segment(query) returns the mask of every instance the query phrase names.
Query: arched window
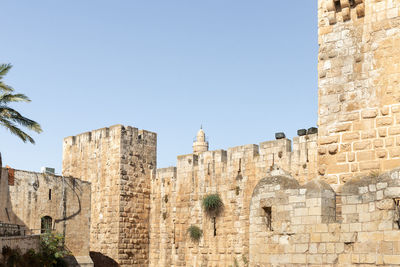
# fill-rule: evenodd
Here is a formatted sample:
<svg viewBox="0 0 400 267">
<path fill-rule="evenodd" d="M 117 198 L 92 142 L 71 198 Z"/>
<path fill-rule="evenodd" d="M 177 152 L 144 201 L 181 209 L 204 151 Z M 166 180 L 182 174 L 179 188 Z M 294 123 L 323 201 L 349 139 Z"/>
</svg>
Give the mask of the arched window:
<svg viewBox="0 0 400 267">
<path fill-rule="evenodd" d="M 52 228 L 52 218 L 49 216 L 45 216 L 41 218 L 41 233 L 43 233 L 50 232 Z"/>
</svg>

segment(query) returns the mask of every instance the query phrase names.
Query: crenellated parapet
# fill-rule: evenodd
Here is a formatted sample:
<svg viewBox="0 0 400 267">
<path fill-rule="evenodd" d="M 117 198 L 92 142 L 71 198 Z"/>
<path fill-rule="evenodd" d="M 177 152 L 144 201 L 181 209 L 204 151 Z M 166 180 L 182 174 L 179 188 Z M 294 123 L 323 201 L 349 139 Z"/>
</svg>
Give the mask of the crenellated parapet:
<svg viewBox="0 0 400 267">
<path fill-rule="evenodd" d="M 129 126 L 124 126 L 119 124 L 112 126 L 94 130 L 89 132 L 82 133 L 75 136 L 71 136 L 64 138 L 64 146 L 84 145 L 88 143 L 94 143 L 99 142 L 102 140 L 117 139 L 122 136 L 130 138 L 133 141 L 140 143 L 148 142 L 154 145 L 156 140 L 156 133 L 144 130 Z"/>
<path fill-rule="evenodd" d="M 233 258 L 241 255 L 248 257 L 249 250 L 248 227 L 250 200 L 253 190 L 259 180 L 268 175 L 275 174 L 292 174 L 296 179 L 296 183 L 306 183 L 317 175 L 316 161 L 317 155 L 317 133 L 295 137 L 292 141 L 286 138 L 263 142 L 258 145 L 252 144 L 233 147 L 226 150 L 205 151 L 200 153 L 181 155 L 177 157 L 177 166 L 157 170 L 156 178 L 152 180 L 150 249 L 150 266 L 163 266 L 197 264 L 213 263 L 217 264 L 234 262 Z M 209 218 L 205 215 L 202 206 L 202 199 L 209 194 L 220 194 L 225 205 L 221 217 Z M 190 225 L 199 226 L 204 232 L 204 236 L 200 244 L 202 251 L 193 249 L 194 245 L 188 238 L 187 229 Z M 320 209 L 321 214 L 329 211 Z M 215 253 L 215 251 L 226 251 L 223 253 Z"/>
<path fill-rule="evenodd" d="M 365 7 L 364 0 L 325 0 L 321 2 L 326 13 L 327 19 L 330 25 L 334 24 L 340 21 L 344 22 L 352 19 L 358 19 L 364 17 L 365 13 Z"/>
</svg>

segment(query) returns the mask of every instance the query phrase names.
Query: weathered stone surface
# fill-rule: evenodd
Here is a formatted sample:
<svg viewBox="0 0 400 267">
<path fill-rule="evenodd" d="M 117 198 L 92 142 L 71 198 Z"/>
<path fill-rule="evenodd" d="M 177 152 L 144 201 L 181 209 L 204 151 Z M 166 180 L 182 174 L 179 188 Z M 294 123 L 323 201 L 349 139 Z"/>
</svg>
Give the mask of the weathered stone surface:
<svg viewBox="0 0 400 267">
<path fill-rule="evenodd" d="M 338 143 L 340 148 L 343 143 L 350 144 L 351 151 L 339 151 L 334 154 L 318 154 L 318 164 L 327 164 L 328 172 L 324 175 L 329 176 L 329 169 L 337 172 L 338 168 L 330 165 L 342 165 L 344 162 L 335 160 L 342 152 L 367 151 L 372 150 L 370 140 L 380 137 L 373 141 L 374 148 L 393 147 L 398 148 L 400 144 L 391 139 L 400 137 L 399 118 L 400 107 L 398 103 L 400 98 L 400 90 L 398 84 L 400 80 L 400 68 L 394 67 L 400 59 L 399 47 L 400 41 L 400 20 L 399 13 L 400 3 L 396 1 L 385 0 L 377 1 L 349 1 L 319 0 L 319 46 L 320 44 L 318 71 L 324 75 L 319 75 L 319 116 L 318 121 L 320 145 Z M 360 167 L 356 171 L 353 167 L 339 175 L 355 176 L 369 169 L 391 170 L 396 162 L 390 160 L 400 157 L 400 153 L 395 149 L 388 151 L 380 151 L 374 155 L 361 154 L 352 162 L 359 163 Z M 367 160 L 375 162 L 373 167 L 362 162 Z M 329 57 L 328 53 L 337 55 L 333 58 Z M 340 139 L 336 139 L 336 133 L 340 133 Z"/>
<path fill-rule="evenodd" d="M 89 241 L 90 221 L 91 199 L 91 184 L 72 177 L 65 177 L 54 175 L 17 170 L 5 169 L 1 169 L 2 173 L 0 180 L 0 222 L 2 222 L 19 225 L 24 228 L 27 235 L 33 234 L 35 235 L 40 234 L 41 228 L 41 219 L 46 216 L 51 217 L 51 229 L 57 231 L 65 236 L 65 242 L 68 248 L 74 256 L 89 256 Z M 5 245 L 18 246 L 25 251 L 31 248 L 36 250 L 39 246 L 39 240 L 36 238 L 27 238 L 0 239 L 0 246 Z M 13 183 L 11 184 L 8 178 L 9 173 L 13 174 Z"/>
<path fill-rule="evenodd" d="M 78 177 L 83 180 L 91 182 L 92 205 L 90 235 L 90 250 L 96 253 L 100 253 L 110 258 L 122 266 L 142 266 L 149 263 L 149 237 L 150 225 L 149 221 L 150 209 L 151 180 L 155 177 L 156 163 L 156 134 L 151 132 L 131 127 L 125 127 L 121 125 L 116 125 L 109 128 L 104 128 L 64 139 L 63 154 L 63 175 Z"/>
<path fill-rule="evenodd" d="M 400 185 L 398 171 L 383 175 L 378 174 L 400 166 L 400 67 L 400 32 L 399 1 L 318 0 L 319 41 L 319 86 L 318 133 L 312 131 L 289 140 L 280 135 L 278 140 L 264 142 L 258 145 L 246 145 L 223 150 L 208 151 L 208 144 L 202 131 L 193 146 L 194 153 L 178 156 L 177 167 L 156 170 L 156 134 L 119 125 L 64 139 L 63 175 L 71 175 L 92 183 L 90 250 L 111 258 L 121 266 L 234 266 L 238 264 L 246 266 L 400 266 L 400 238 L 398 224 L 399 214 L 395 202 L 400 196 Z M 224 205 L 217 217 L 207 216 L 202 207 L 202 199 L 209 193 L 219 193 Z M 188 237 L 187 229 L 191 225 L 200 226 L 204 235 L 196 243 Z M 82 234 L 71 246 L 77 249 L 86 235 Z M 11 177 L 7 183 L 19 182 Z M 0 200 L 4 202 L 7 198 L 0 194 Z M 53 212 L 61 212 L 56 206 Z"/>
</svg>

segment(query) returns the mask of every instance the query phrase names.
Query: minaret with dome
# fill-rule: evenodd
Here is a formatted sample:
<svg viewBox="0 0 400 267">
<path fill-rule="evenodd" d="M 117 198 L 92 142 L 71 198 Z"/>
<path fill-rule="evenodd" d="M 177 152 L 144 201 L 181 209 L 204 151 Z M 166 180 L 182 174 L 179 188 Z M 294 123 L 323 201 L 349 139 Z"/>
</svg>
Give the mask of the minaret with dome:
<svg viewBox="0 0 400 267">
<path fill-rule="evenodd" d="M 193 154 L 198 154 L 203 152 L 208 151 L 209 145 L 208 141 L 206 141 L 206 138 L 205 133 L 202 128 L 201 126 L 200 129 L 197 134 L 196 136 L 196 140 L 193 143 Z"/>
</svg>

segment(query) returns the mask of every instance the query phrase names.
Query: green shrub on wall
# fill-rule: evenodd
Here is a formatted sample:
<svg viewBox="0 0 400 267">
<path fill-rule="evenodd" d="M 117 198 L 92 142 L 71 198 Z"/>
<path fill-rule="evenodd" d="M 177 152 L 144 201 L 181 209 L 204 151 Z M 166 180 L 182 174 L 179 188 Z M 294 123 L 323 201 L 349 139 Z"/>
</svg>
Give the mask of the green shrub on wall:
<svg viewBox="0 0 400 267">
<path fill-rule="evenodd" d="M 65 249 L 64 244 L 64 236 L 61 234 L 48 232 L 41 236 L 41 253 L 43 260 L 46 265 L 44 266 L 63 266 L 63 258 L 71 254 Z"/>
<path fill-rule="evenodd" d="M 221 210 L 223 206 L 223 203 L 218 193 L 214 194 L 210 194 L 206 196 L 203 200 L 203 207 L 207 213 L 208 214 L 211 216 L 215 216 L 218 215 Z"/>
<path fill-rule="evenodd" d="M 28 251 L 24 254 L 22 254 L 20 248 L 13 249 L 7 246 L 4 246 L 1 251 L 3 258 L 2 263 L 0 260 L 0 267 L 67 267 L 67 264 L 63 258 L 71 254 L 64 248 L 64 239 L 63 235 L 49 232 L 42 235 L 41 236 L 40 252 L 36 252 L 32 249 Z"/>
<path fill-rule="evenodd" d="M 192 240 L 197 242 L 198 241 L 199 241 L 202 235 L 202 231 L 198 226 L 192 225 L 188 228 L 188 231 L 189 235 Z"/>
</svg>

